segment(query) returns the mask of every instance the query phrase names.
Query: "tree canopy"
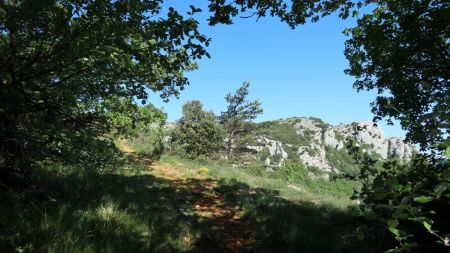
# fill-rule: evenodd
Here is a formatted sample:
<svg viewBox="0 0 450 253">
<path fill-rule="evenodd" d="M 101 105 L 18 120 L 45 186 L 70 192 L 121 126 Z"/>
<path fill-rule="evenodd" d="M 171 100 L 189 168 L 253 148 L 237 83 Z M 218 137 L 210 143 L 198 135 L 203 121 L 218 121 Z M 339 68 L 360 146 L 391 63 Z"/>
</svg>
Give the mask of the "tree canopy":
<svg viewBox="0 0 450 253">
<path fill-rule="evenodd" d="M 226 148 L 229 154 L 232 152 L 233 147 L 236 138 L 244 136 L 254 129 L 254 125 L 251 124 L 251 120 L 255 119 L 258 115 L 263 113 L 263 109 L 261 107 L 261 102 L 258 100 L 252 101 L 248 101 L 247 97 L 249 93 L 249 82 L 244 82 L 241 87 L 236 90 L 234 94 L 230 93 L 226 95 L 225 99 L 228 103 L 227 110 L 221 113 L 219 120 L 224 127 L 226 134 Z"/>
<path fill-rule="evenodd" d="M 425 149 L 443 149 L 437 146 L 444 141 L 450 134 L 450 8 L 449 2 L 444 0 L 432 1 L 428 0 L 414 1 L 402 0 L 398 1 L 378 1 L 378 5 L 372 13 L 366 14 L 359 18 L 356 27 L 346 30 L 350 37 L 346 44 L 345 54 L 351 66 L 345 72 L 357 78 L 354 87 L 359 90 L 376 90 L 379 95 L 376 101 L 372 104 L 374 113 L 378 119 L 386 117 L 399 119 L 403 128 L 407 131 L 407 139 L 413 142 L 418 143 Z"/>
<path fill-rule="evenodd" d="M 375 2 L 379 2 L 376 0 L 359 0 L 355 1 L 345 0 L 263 0 L 240 0 L 236 1 L 210 0 L 209 9 L 211 13 L 209 20 L 209 25 L 215 25 L 220 23 L 229 24 L 233 24 L 233 17 L 241 17 L 246 18 L 253 17 L 260 18 L 268 15 L 278 17 L 283 22 L 285 22 L 292 28 L 305 23 L 309 20 L 313 22 L 324 16 L 330 15 L 331 13 L 338 12 L 341 18 L 347 18 L 348 16 L 357 14 L 357 9 L 363 6 Z"/>
<path fill-rule="evenodd" d="M 205 48 L 210 41 L 198 31 L 198 22 L 191 16 L 186 18 L 174 9 L 162 10 L 162 1 L 100 1 L 78 0 L 42 1 L 24 0 L 22 1 L 1 1 L 0 6 L 0 73 L 1 77 L 0 90 L 0 165 L 2 173 L 26 167 L 28 163 L 38 157 L 43 157 L 44 150 L 56 154 L 61 153 L 60 148 L 81 142 L 88 136 L 98 136 L 107 133 L 113 127 L 106 112 L 114 111 L 129 115 L 137 109 L 135 101 L 147 102 L 149 91 L 159 92 L 165 101 L 172 95 L 176 95 L 189 83 L 182 73 L 195 67 L 194 60 L 207 55 Z M 125 103 L 129 106 L 117 106 Z"/>
</svg>

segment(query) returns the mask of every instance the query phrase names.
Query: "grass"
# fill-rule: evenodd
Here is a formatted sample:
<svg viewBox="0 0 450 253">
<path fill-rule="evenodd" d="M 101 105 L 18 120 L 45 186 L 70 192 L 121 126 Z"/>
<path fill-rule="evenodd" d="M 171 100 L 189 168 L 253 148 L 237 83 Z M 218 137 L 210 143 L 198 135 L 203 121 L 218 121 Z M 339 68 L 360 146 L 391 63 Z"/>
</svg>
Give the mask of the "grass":
<svg viewBox="0 0 450 253">
<path fill-rule="evenodd" d="M 331 182 L 323 179 L 312 179 L 306 175 L 308 170 L 292 175 L 292 180 L 287 179 L 289 176 L 284 173 L 286 166 L 275 172 L 267 172 L 264 166 L 259 166 L 252 164 L 242 168 L 234 168 L 231 166 L 210 162 L 207 166 L 209 170 L 208 175 L 212 178 L 219 179 L 225 182 L 232 181 L 245 184 L 252 188 L 261 188 L 277 192 L 278 196 L 290 201 L 300 201 L 304 202 L 317 203 L 331 207 L 339 210 L 346 211 L 348 207 L 354 204 L 350 199 L 354 189 L 359 186 L 356 182 L 340 179 Z M 174 156 L 162 155 L 161 162 L 169 164 L 186 174 L 192 176 L 197 173 L 196 168 L 206 167 L 204 163 L 191 160 L 183 159 Z"/>
<path fill-rule="evenodd" d="M 265 172 L 262 167 L 234 168 L 216 163 L 204 163 L 163 155 L 160 162 L 170 166 L 186 179 L 182 182 L 164 179 L 159 173 L 148 169 L 149 160 L 142 156 L 128 159 L 123 158 L 112 161 L 100 171 L 86 164 L 62 165 L 43 163 L 36 167 L 34 172 L 38 182 L 46 191 L 44 199 L 24 194 L 2 193 L 0 205 L 0 252 L 223 252 L 224 238 L 217 232 L 216 223 L 210 216 L 198 216 L 190 200 L 208 199 L 209 192 L 193 192 L 191 187 L 199 187 L 208 180 L 216 182 L 213 192 L 222 195 L 229 205 L 241 206 L 242 218 L 254 233 L 254 241 L 248 251 L 253 252 L 370 252 L 369 245 L 356 241 L 353 233 L 355 226 L 347 208 L 353 204 L 348 198 L 348 191 L 352 186 L 347 182 L 333 183 L 322 181 L 309 181 L 295 174 L 288 184 L 284 175 Z M 203 180 L 198 180 L 199 174 Z"/>
<path fill-rule="evenodd" d="M 296 147 L 301 146 L 309 146 L 311 139 L 309 131 L 303 131 L 303 134 L 298 134 L 296 129 L 293 124 L 286 122 L 281 122 L 275 121 L 270 123 L 264 131 L 263 135 L 267 136 L 271 139 L 277 140 L 285 144 L 290 144 L 296 146 Z"/>
<path fill-rule="evenodd" d="M 20 199 L 1 203 L 0 208 L 2 212 L 1 223 L 0 252 L 161 252 L 172 252 L 185 251 L 193 247 L 185 241 L 196 233 L 189 224 L 190 218 L 182 214 L 181 210 L 188 207 L 170 198 L 178 190 L 168 183 L 145 172 L 135 164 L 126 164 L 134 167 L 123 167 L 118 171 L 103 173 L 90 173 L 77 168 L 67 168 L 57 176 L 53 173 L 59 168 L 47 168 L 35 173 L 40 175 L 40 184 L 44 185 L 50 199 L 40 201 L 24 196 Z"/>
<path fill-rule="evenodd" d="M 338 170 L 342 173 L 350 173 L 355 172 L 358 168 L 357 169 L 356 163 L 354 159 L 345 149 L 337 150 L 337 149 L 326 146 L 326 158 L 329 163 L 332 167 L 338 168 Z"/>
<path fill-rule="evenodd" d="M 212 163 L 208 165 L 209 177 L 220 179 L 220 186 L 217 190 L 222 192 L 225 196 L 242 205 L 245 213 L 245 217 L 253 227 L 257 234 L 257 240 L 261 243 L 260 248 L 267 252 L 356 252 L 358 247 L 365 247 L 361 244 L 354 243 L 352 219 L 348 214 L 348 207 L 353 204 L 348 198 L 355 184 L 347 182 L 326 182 L 322 180 L 314 181 L 295 177 L 292 183 L 286 183 L 286 179 L 280 174 L 266 173 L 255 177 L 254 172 L 248 173 L 247 168 L 233 168 Z M 184 160 L 170 156 L 163 156 L 162 161 L 177 167 L 187 174 L 196 173 L 196 168 L 206 165 L 194 161 Z M 368 248 L 360 251 L 371 252 Z"/>
</svg>

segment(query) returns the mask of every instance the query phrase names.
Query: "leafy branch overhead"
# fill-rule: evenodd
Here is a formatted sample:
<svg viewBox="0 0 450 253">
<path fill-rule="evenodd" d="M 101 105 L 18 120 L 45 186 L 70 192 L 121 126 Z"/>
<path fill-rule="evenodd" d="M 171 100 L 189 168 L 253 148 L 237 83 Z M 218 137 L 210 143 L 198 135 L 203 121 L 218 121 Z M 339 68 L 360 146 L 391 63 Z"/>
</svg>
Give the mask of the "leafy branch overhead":
<svg viewBox="0 0 450 253">
<path fill-rule="evenodd" d="M 449 25 L 450 7 L 448 1 L 440 0 L 430 1 L 426 0 L 416 1 L 400 0 L 402 1 L 378 1 L 378 6 L 370 13 L 366 14 L 359 18 L 357 26 L 346 31 L 349 38 L 346 43 L 345 54 L 350 64 L 345 73 L 353 76 L 357 79 L 353 86 L 358 90 L 376 90 L 379 96 L 372 105 L 373 111 L 377 120 L 385 117 L 399 119 L 402 126 L 407 132 L 406 136 L 409 141 L 420 144 L 422 149 L 444 151 L 446 146 L 442 143 L 447 139 L 447 147 L 450 143 L 448 139 L 450 132 L 450 77 L 449 73 L 450 65 L 450 32 Z"/>
<path fill-rule="evenodd" d="M 84 147 L 82 140 L 103 136 L 113 129 L 108 115 L 122 111 L 132 115 L 137 110 L 136 101 L 147 102 L 149 91 L 158 92 L 164 100 L 179 93 L 189 83 L 183 72 L 196 68 L 194 61 L 208 55 L 205 49 L 210 40 L 198 31 L 198 22 L 192 17 L 185 17 L 173 8 L 166 10 L 162 8 L 163 1 L 87 1 L 83 0 L 37 1 L 27 0 L 23 1 L 0 1 L 0 73 L 1 77 L 0 90 L 0 166 L 3 180 L 14 171 L 22 171 L 38 158 L 45 157 L 50 153 L 57 154 L 61 153 L 61 146 L 68 147 L 81 142 L 80 148 Z M 115 99 L 121 100 L 124 106 L 116 106 Z"/>
<path fill-rule="evenodd" d="M 290 0 L 240 0 L 236 1 L 210 0 L 209 9 L 212 14 L 209 20 L 209 25 L 224 24 L 233 24 L 233 17 L 247 18 L 254 17 L 259 18 L 267 16 L 278 17 L 282 22 L 286 22 L 289 26 L 293 28 L 310 20 L 314 22 L 325 16 L 338 12 L 341 18 L 346 18 L 351 15 L 354 16 L 358 14 L 358 9 L 371 3 L 380 2 L 376 0 L 359 0 L 355 1 L 345 0 L 312 0 L 308 1 Z"/>
</svg>

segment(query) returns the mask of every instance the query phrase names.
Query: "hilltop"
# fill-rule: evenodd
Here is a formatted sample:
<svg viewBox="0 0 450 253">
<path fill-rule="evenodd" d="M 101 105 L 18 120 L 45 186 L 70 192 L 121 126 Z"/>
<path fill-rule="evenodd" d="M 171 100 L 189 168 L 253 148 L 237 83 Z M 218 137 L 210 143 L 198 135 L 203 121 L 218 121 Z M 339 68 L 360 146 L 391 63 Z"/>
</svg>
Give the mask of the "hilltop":
<svg viewBox="0 0 450 253">
<path fill-rule="evenodd" d="M 352 159 L 348 152 L 346 145 L 349 140 L 352 140 L 361 147 L 362 151 L 375 156 L 383 160 L 390 159 L 398 159 L 402 161 L 409 161 L 415 151 L 414 145 L 404 142 L 401 138 L 395 137 L 389 138 L 385 136 L 383 129 L 375 123 L 370 121 L 356 122 L 345 124 L 332 125 L 325 122 L 318 118 L 310 117 L 294 117 L 292 118 L 282 119 L 259 123 L 258 124 L 262 125 L 261 130 L 254 133 L 252 140 L 247 146 L 248 150 L 251 151 L 269 167 L 276 168 L 281 166 L 284 161 L 289 160 L 302 161 L 307 167 L 314 168 L 325 173 L 333 172 L 338 173 L 347 170 L 352 169 L 353 165 L 351 161 Z"/>
</svg>

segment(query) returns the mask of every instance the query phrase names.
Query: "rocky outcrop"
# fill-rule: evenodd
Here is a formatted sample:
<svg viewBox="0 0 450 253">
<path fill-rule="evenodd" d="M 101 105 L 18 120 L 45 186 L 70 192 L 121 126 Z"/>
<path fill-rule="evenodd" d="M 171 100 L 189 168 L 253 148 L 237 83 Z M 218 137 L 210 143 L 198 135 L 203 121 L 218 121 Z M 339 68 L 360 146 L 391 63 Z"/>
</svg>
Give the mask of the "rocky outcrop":
<svg viewBox="0 0 450 253">
<path fill-rule="evenodd" d="M 261 152 L 265 149 L 267 149 L 268 153 L 269 153 L 270 157 L 279 158 L 274 161 L 273 161 L 268 157 L 265 158 L 265 163 L 267 166 L 278 167 L 282 165 L 284 161 L 288 158 L 288 154 L 287 153 L 283 148 L 283 143 L 279 141 L 270 139 L 265 137 L 261 137 L 257 139 L 257 145 L 251 146 L 252 145 L 247 146 L 248 149 L 253 150 L 257 152 Z"/>
<path fill-rule="evenodd" d="M 340 169 L 335 163 L 328 161 L 327 151 L 336 150 L 346 152 L 345 140 L 349 138 L 354 140 L 360 145 L 364 152 L 372 154 L 378 154 L 380 158 L 384 159 L 391 158 L 397 158 L 401 160 L 410 160 L 415 150 L 413 145 L 406 143 L 399 138 L 387 138 L 381 128 L 371 121 L 366 121 L 358 123 L 331 125 L 325 123 L 319 119 L 315 118 L 290 118 L 288 119 L 275 121 L 274 124 L 286 124 L 290 126 L 296 134 L 291 133 L 303 141 L 295 147 L 295 141 L 288 139 L 280 140 L 275 137 L 269 136 L 258 136 L 255 144 L 247 147 L 251 150 L 261 154 L 266 148 L 270 156 L 264 158 L 267 166 L 274 167 L 280 167 L 286 159 L 300 159 L 307 167 L 315 167 L 323 172 L 327 173 L 334 172 L 339 173 Z M 296 152 L 287 152 L 287 148 Z M 282 127 L 283 131 L 291 128 Z M 277 157 L 274 161 L 273 157 Z"/>
<path fill-rule="evenodd" d="M 348 124 L 340 124 L 332 128 L 346 137 L 355 138 L 359 143 L 364 144 L 369 146 L 368 149 L 380 155 L 382 159 L 393 158 L 398 158 L 402 160 L 410 160 L 415 149 L 413 145 L 405 142 L 399 138 L 395 137 L 387 139 L 383 131 L 376 123 L 369 121 L 364 121 L 364 122 Z"/>
<path fill-rule="evenodd" d="M 323 137 L 323 144 L 336 149 L 341 150 L 343 147 L 344 149 L 344 141 L 341 139 L 337 139 L 335 131 L 332 129 L 328 129 L 324 132 Z"/>
<path fill-rule="evenodd" d="M 311 146 L 307 147 L 299 147 L 298 154 L 301 161 L 307 166 L 312 167 L 316 167 L 325 172 L 329 172 L 333 171 L 334 168 L 331 167 L 328 162 L 326 158 L 326 152 L 324 148 L 320 145 L 312 142 Z M 309 148 L 312 148 L 313 152 L 309 151 L 312 150 Z"/>
<path fill-rule="evenodd" d="M 398 157 L 404 160 L 410 160 L 412 157 L 413 152 L 415 151 L 414 146 L 409 144 L 405 144 L 400 138 L 390 138 L 389 140 L 389 144 L 387 156 L 390 157 Z"/>
</svg>

